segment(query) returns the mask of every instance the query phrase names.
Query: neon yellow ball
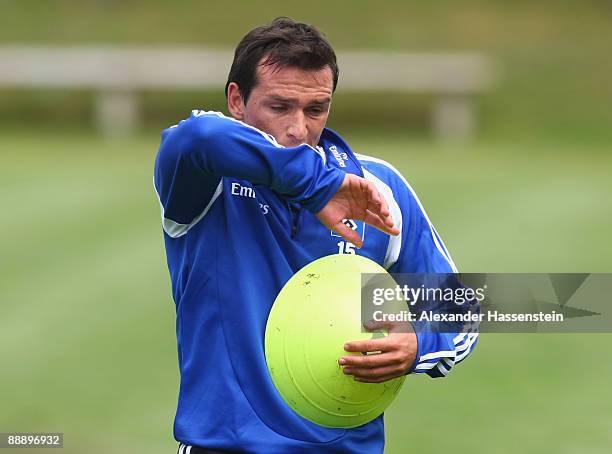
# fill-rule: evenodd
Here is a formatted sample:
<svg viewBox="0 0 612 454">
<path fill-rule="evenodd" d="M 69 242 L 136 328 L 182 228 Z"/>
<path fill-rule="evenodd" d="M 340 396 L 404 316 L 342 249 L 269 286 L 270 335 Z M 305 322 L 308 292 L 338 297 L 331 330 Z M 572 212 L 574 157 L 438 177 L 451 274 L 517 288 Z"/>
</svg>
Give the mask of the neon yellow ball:
<svg viewBox="0 0 612 454">
<path fill-rule="evenodd" d="M 345 352 L 343 346 L 348 341 L 363 340 L 381 336 L 374 333 L 362 332 L 361 309 L 361 273 L 387 273 L 385 269 L 369 259 L 356 255 L 347 254 L 327 256 L 306 265 L 288 281 L 275 300 L 267 322 L 265 338 L 265 351 L 268 368 L 274 384 L 286 403 L 299 415 L 322 426 L 340 428 L 349 428 L 362 425 L 378 417 L 396 397 L 406 377 L 402 377 L 381 383 L 366 383 L 355 381 L 353 376 L 344 374 L 338 363 L 339 358 L 353 353 Z M 387 274 L 389 283 L 394 282 L 391 277 Z"/>
</svg>

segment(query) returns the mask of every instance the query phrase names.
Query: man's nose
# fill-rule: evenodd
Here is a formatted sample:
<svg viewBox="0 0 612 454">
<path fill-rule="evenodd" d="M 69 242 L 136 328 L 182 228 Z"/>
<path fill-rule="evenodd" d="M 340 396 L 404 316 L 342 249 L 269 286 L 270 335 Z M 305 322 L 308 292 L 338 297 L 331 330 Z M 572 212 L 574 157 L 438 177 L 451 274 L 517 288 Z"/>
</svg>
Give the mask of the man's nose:
<svg viewBox="0 0 612 454">
<path fill-rule="evenodd" d="M 287 135 L 301 143 L 305 142 L 307 138 L 307 128 L 306 119 L 303 113 L 299 112 L 301 113 L 296 114 L 290 123 L 287 130 Z"/>
</svg>

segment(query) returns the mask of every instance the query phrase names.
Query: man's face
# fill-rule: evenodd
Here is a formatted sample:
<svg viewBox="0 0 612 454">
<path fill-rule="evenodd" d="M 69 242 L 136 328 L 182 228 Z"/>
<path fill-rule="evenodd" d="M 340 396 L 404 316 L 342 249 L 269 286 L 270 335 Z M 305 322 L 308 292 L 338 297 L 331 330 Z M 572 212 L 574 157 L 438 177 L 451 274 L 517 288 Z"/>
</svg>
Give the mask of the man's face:
<svg viewBox="0 0 612 454">
<path fill-rule="evenodd" d="M 228 108 L 233 117 L 272 135 L 283 146 L 292 147 L 305 143 L 316 146 L 328 118 L 333 89 L 332 70 L 327 66 L 318 70 L 304 70 L 293 67 L 261 66 L 257 67 L 257 82 L 245 104 L 237 85 L 233 82 L 228 88 Z"/>
</svg>

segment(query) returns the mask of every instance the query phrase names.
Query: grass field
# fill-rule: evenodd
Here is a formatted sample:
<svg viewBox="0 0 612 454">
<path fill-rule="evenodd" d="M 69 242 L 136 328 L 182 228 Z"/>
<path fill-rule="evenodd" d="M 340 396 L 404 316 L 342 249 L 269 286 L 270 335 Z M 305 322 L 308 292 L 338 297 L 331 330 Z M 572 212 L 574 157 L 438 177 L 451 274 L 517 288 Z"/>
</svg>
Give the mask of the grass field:
<svg viewBox="0 0 612 454">
<path fill-rule="evenodd" d="M 340 55 L 346 49 L 483 52 L 495 61 L 500 75 L 495 89 L 477 99 L 479 127 L 475 143 L 449 146 L 427 141 L 428 95 L 343 93 L 341 76 L 332 122 L 360 152 L 385 158 L 401 170 L 414 187 L 462 272 L 612 272 L 612 153 L 612 83 L 610 2 L 591 0 L 504 2 L 499 0 L 384 2 L 313 0 L 299 3 L 274 0 L 263 3 L 241 1 L 228 5 L 189 0 L 178 3 L 165 0 L 137 1 L 7 0 L 1 3 L 6 21 L 0 29 L 0 45 L 186 45 L 233 47 L 247 30 L 283 13 L 322 27 Z M 172 428 L 178 385 L 174 316 L 159 219 L 159 207 L 151 184 L 158 134 L 105 142 L 90 133 L 91 93 L 81 91 L 2 90 L 0 96 L 0 200 L 3 210 L 0 232 L 0 431 L 64 431 L 66 454 L 174 453 Z M 387 453 L 530 453 L 591 454 L 612 452 L 611 335 L 483 334 L 473 356 L 442 381 L 410 376 L 401 395 L 386 414 Z M 214 93 L 142 93 L 145 128 L 156 130 L 194 107 L 218 108 L 225 102 L 220 90 Z M 364 131 L 385 125 L 392 135 Z"/>
<path fill-rule="evenodd" d="M 0 44 L 71 45 L 202 46 L 232 48 L 247 31 L 280 15 L 287 15 L 318 26 L 325 32 L 339 55 L 348 49 L 365 49 L 377 51 L 476 51 L 488 55 L 496 65 L 499 75 L 495 89 L 478 99 L 480 132 L 488 137 L 510 140 L 542 136 L 556 141 L 603 142 L 612 140 L 612 90 L 611 27 L 612 11 L 609 0 L 535 0 L 516 2 L 493 0 L 440 0 L 435 2 L 390 0 L 384 2 L 328 0 L 301 2 L 270 0 L 263 3 L 236 0 L 229 9 L 223 2 L 184 0 L 178 3 L 165 0 L 80 1 L 68 0 L 3 0 L 1 13 L 8 18 L 0 29 Z M 21 122 L 34 119 L 59 126 L 63 124 L 87 123 L 91 95 L 82 91 L 46 92 L 2 89 L 0 95 L 0 122 Z M 354 128 L 357 122 L 393 123 L 400 130 L 415 126 L 414 115 L 420 115 L 417 127 L 422 130 L 428 112 L 415 106 L 421 100 L 408 97 L 412 111 L 405 112 L 404 97 L 392 93 L 379 102 L 373 95 L 365 100 L 369 108 L 363 109 L 364 99 L 341 102 L 343 73 L 340 67 L 338 107 L 334 107 L 336 117 L 342 117 L 343 124 Z M 144 106 L 145 120 L 157 129 L 171 121 L 208 95 L 201 93 L 148 93 L 149 102 Z M 222 89 L 218 87 L 216 101 L 223 105 Z"/>
<path fill-rule="evenodd" d="M 175 448 L 171 433 L 178 385 L 178 372 L 174 333 L 174 313 L 162 243 L 158 205 L 151 183 L 157 135 L 109 142 L 83 133 L 4 131 L 0 135 L 0 199 L 3 208 L 0 249 L 0 365 L 1 431 L 65 431 L 65 453 L 169 453 Z M 612 205 L 612 157 L 604 148 L 575 149 L 553 144 L 511 145 L 491 142 L 451 148 L 399 136 L 388 137 L 345 131 L 357 151 L 383 157 L 398 167 L 411 181 L 462 271 L 476 272 L 517 271 L 612 271 Z M 610 335 L 514 335 L 483 335 L 473 356 L 443 381 L 410 376 L 399 399 L 387 413 L 387 452 L 556 453 L 608 453 L 612 444 L 612 395 L 608 390 L 612 369 L 609 357 Z"/>
</svg>

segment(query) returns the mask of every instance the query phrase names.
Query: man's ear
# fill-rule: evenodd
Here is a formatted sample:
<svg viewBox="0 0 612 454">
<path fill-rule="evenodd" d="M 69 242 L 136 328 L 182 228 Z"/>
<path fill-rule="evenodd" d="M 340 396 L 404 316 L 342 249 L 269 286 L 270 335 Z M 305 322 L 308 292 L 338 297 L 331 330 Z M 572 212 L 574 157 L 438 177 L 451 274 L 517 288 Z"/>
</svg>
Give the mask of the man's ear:
<svg viewBox="0 0 612 454">
<path fill-rule="evenodd" d="M 227 99 L 228 106 L 228 110 L 232 117 L 238 120 L 244 120 L 244 114 L 245 106 L 241 92 L 239 86 L 235 82 L 231 82 L 228 86 Z"/>
</svg>

